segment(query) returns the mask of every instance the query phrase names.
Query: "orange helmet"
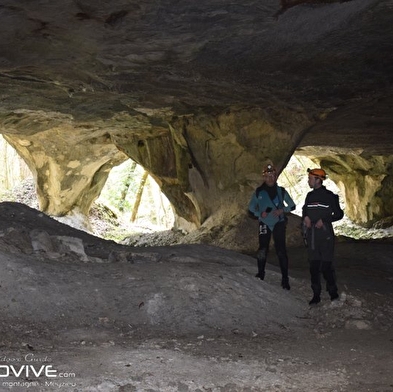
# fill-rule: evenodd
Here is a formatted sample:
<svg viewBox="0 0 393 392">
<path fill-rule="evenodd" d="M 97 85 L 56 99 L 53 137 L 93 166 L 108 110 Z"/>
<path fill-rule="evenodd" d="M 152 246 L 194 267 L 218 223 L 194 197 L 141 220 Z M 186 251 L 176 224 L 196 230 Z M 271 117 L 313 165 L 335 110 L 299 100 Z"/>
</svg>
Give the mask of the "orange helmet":
<svg viewBox="0 0 393 392">
<path fill-rule="evenodd" d="M 307 169 L 307 173 L 308 171 L 309 175 L 312 175 L 321 179 L 324 180 L 327 178 L 327 174 L 326 173 L 323 169 L 317 168 L 313 169 Z"/>
<path fill-rule="evenodd" d="M 263 173 L 263 174 L 274 173 L 276 173 L 276 170 L 272 164 L 269 164 L 264 168 Z"/>
</svg>

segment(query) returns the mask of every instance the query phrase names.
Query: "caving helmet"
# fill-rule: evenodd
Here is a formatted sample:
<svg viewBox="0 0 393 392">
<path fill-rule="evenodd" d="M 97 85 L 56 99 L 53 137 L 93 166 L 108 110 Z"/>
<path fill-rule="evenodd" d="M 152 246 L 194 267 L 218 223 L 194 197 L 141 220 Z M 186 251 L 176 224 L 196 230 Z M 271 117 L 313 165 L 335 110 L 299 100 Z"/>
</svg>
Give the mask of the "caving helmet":
<svg viewBox="0 0 393 392">
<path fill-rule="evenodd" d="M 308 168 L 307 170 L 308 174 L 316 177 L 322 179 L 320 180 L 325 180 L 327 178 L 327 174 L 326 173 L 323 169 L 319 168 L 316 168 L 312 169 Z"/>
<path fill-rule="evenodd" d="M 269 164 L 264 168 L 263 173 L 264 175 L 272 173 L 272 174 L 276 174 L 276 170 L 272 164 Z"/>
</svg>

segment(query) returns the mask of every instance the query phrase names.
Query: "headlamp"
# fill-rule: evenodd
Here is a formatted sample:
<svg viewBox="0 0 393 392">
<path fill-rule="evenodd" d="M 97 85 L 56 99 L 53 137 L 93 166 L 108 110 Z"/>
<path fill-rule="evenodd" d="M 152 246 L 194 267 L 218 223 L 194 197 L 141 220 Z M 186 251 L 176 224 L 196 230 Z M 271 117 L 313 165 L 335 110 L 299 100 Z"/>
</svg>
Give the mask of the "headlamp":
<svg viewBox="0 0 393 392">
<path fill-rule="evenodd" d="M 273 165 L 269 164 L 268 164 L 265 169 L 264 168 L 263 174 L 274 173 L 276 172 L 276 170 Z"/>
</svg>

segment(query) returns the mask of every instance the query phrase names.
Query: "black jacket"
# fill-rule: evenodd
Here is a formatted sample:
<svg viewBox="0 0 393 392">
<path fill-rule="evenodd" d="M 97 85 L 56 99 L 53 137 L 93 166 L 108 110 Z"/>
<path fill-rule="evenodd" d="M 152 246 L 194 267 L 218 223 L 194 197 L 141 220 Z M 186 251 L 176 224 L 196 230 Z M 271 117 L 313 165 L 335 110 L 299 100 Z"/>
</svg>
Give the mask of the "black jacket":
<svg viewBox="0 0 393 392">
<path fill-rule="evenodd" d="M 338 196 L 323 186 L 312 191 L 307 194 L 303 208 L 303 217 L 308 216 L 312 223 L 316 223 L 321 218 L 324 224 L 330 224 L 343 218 L 344 214 L 340 206 Z"/>
</svg>

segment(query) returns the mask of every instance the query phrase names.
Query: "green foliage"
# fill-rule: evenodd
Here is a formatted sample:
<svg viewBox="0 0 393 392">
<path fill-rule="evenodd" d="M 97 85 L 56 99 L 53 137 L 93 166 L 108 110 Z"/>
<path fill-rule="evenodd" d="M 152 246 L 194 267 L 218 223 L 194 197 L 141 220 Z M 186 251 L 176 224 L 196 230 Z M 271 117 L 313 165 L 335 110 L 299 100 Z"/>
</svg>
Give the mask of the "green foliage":
<svg viewBox="0 0 393 392">
<path fill-rule="evenodd" d="M 101 192 L 99 199 L 102 203 L 106 204 L 116 211 L 128 211 L 132 209 L 139 183 L 143 173 L 143 169 L 140 165 L 135 165 L 133 161 L 129 160 L 112 169 L 104 187 Z"/>
<path fill-rule="evenodd" d="M 105 185 L 97 202 L 101 203 L 106 205 L 115 211 L 123 221 L 129 222 L 129 218 L 134 207 L 138 190 L 142 180 L 145 170 L 130 159 L 122 164 L 112 169 Z M 173 223 L 173 214 L 171 204 L 161 192 L 159 187 L 149 175 L 142 196 L 142 201 L 138 211 L 137 219 L 139 223 L 145 226 L 155 226 L 166 229 L 172 227 Z"/>
</svg>

